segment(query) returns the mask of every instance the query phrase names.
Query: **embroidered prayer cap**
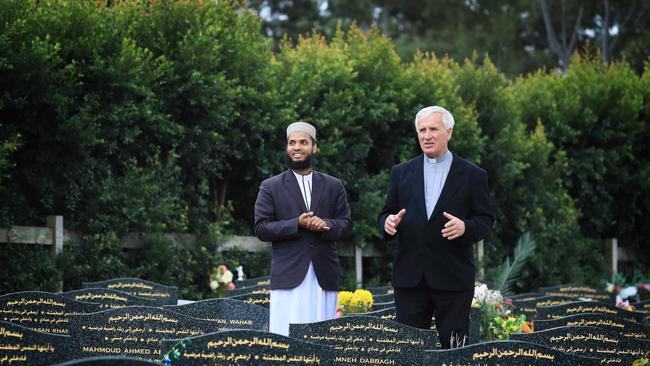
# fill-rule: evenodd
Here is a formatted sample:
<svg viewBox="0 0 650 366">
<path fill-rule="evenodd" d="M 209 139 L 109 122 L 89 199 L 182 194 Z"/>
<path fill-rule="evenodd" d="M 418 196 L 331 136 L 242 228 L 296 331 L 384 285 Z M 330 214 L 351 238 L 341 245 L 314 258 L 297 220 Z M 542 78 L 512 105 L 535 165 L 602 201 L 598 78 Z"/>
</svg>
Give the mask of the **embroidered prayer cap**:
<svg viewBox="0 0 650 366">
<path fill-rule="evenodd" d="M 303 132 L 308 134 L 315 142 L 316 140 L 316 130 L 314 126 L 308 123 L 300 121 L 290 124 L 287 128 L 287 139 L 293 133 L 299 132 Z"/>
<path fill-rule="evenodd" d="M 433 113 L 442 113 L 443 117 L 443 121 L 446 128 L 453 128 L 455 123 L 454 119 L 452 115 L 449 111 L 442 107 L 438 106 L 430 106 L 421 109 L 416 115 L 415 120 L 415 126 L 416 132 L 418 129 L 418 119 L 423 118 L 429 117 L 428 116 Z"/>
</svg>

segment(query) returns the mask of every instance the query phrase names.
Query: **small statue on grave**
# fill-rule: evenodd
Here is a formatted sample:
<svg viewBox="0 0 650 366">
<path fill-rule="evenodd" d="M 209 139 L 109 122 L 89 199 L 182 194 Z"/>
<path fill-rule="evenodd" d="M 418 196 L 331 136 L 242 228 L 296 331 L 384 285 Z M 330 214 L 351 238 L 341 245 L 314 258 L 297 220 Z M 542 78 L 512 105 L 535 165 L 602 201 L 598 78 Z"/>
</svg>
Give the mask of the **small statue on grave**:
<svg viewBox="0 0 650 366">
<path fill-rule="evenodd" d="M 236 266 L 237 274 L 238 274 L 237 281 L 242 281 L 244 279 L 244 275 L 243 268 L 240 264 L 237 268 Z"/>
</svg>

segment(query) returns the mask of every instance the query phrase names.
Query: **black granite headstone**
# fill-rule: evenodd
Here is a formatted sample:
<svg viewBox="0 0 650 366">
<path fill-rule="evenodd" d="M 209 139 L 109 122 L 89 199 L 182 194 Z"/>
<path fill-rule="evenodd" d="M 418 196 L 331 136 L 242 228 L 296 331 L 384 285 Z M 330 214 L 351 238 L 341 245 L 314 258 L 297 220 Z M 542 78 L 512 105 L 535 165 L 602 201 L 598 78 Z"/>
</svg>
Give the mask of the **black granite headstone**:
<svg viewBox="0 0 650 366">
<path fill-rule="evenodd" d="M 370 292 L 373 296 L 388 295 L 393 295 L 394 293 L 394 289 L 392 286 L 388 285 L 389 286 L 371 287 L 367 288 L 366 290 Z"/>
<path fill-rule="evenodd" d="M 570 289 L 569 291 L 574 291 L 575 288 L 579 288 L 580 287 L 588 289 L 588 291 L 597 292 L 598 290 L 591 287 L 578 284 L 558 284 L 560 285 L 544 286 L 539 287 L 539 292 L 544 293 L 544 292 L 553 291 L 560 291 L 562 288 L 562 291 L 567 291 L 566 289 Z"/>
<path fill-rule="evenodd" d="M 103 281 L 93 282 L 86 282 L 82 283 L 82 288 L 106 288 L 126 292 L 132 295 L 156 301 L 158 305 L 176 305 L 178 300 L 178 287 L 174 286 L 168 286 L 137 278 L 116 278 Z"/>
<path fill-rule="evenodd" d="M 650 342 L 627 337 L 611 330 L 594 327 L 562 327 L 525 334 L 512 334 L 510 339 L 529 342 L 543 345 L 559 351 L 582 356 L 598 358 L 602 364 L 629 365 L 635 360 L 642 357 L 650 348 Z"/>
<path fill-rule="evenodd" d="M 333 346 L 336 364 L 353 365 L 381 364 L 406 365 L 421 365 L 423 349 L 435 349 L 436 337 L 435 332 L 414 328 L 390 321 L 368 316 L 351 316 L 319 322 L 304 324 L 290 324 L 289 335 L 293 338 L 315 343 Z"/>
<path fill-rule="evenodd" d="M 650 300 L 646 300 L 648 301 L 644 301 L 633 303 L 632 304 L 634 307 L 636 311 L 643 313 L 650 313 Z"/>
<path fill-rule="evenodd" d="M 379 303 L 375 302 L 371 307 L 371 311 L 375 311 L 384 309 L 386 308 L 395 307 L 395 305 L 394 301 L 391 301 L 387 302 L 383 302 Z"/>
<path fill-rule="evenodd" d="M 233 290 L 229 290 L 226 294 L 227 297 L 231 297 L 244 294 L 252 294 L 257 293 L 266 294 L 270 294 L 270 289 L 268 285 L 253 285 L 255 286 L 241 287 L 237 287 Z"/>
<path fill-rule="evenodd" d="M 615 304 L 616 294 L 614 293 L 610 293 L 599 290 L 592 287 L 581 285 L 561 285 L 557 286 L 543 288 L 542 293 L 547 296 L 555 296 L 571 298 L 578 300 L 583 299 L 594 301 L 598 301 L 610 304 Z"/>
<path fill-rule="evenodd" d="M 386 294 L 382 295 L 373 295 L 373 302 L 376 303 L 390 302 L 394 302 L 394 295 L 392 294 Z"/>
<path fill-rule="evenodd" d="M 470 310 L 469 338 L 468 344 L 476 343 L 485 340 L 485 336 L 481 334 L 480 325 L 481 319 L 480 321 L 481 313 L 480 308 L 476 307 L 472 307 Z"/>
<path fill-rule="evenodd" d="M 396 321 L 395 307 L 387 308 L 381 310 L 373 311 L 367 313 L 359 314 L 358 315 L 377 317 L 383 320 L 392 321 Z M 433 317 L 431 325 L 430 330 L 434 331 L 434 334 L 436 338 L 436 349 L 441 347 L 438 337 L 437 329 L 436 328 L 435 317 Z"/>
<path fill-rule="evenodd" d="M 469 340 L 468 344 L 480 342 L 485 338 L 481 336 L 480 327 L 480 309 L 472 307 L 470 311 L 470 319 Z M 396 321 L 395 307 L 391 307 L 362 314 L 361 315 L 371 316 L 378 317 L 384 320 Z M 435 317 L 432 317 L 432 321 L 430 329 L 437 332 Z M 439 348 L 439 343 L 437 345 Z"/>
<path fill-rule="evenodd" d="M 155 366 L 153 365 L 160 366 L 160 362 L 147 361 L 147 360 L 128 357 L 114 356 L 98 356 L 100 357 L 95 357 L 79 359 L 66 362 L 54 365 L 55 366 Z"/>
<path fill-rule="evenodd" d="M 164 365 L 174 366 L 233 365 L 334 365 L 332 347 L 306 342 L 272 333 L 250 330 L 233 330 L 204 335 L 178 341 L 163 341 L 162 345 Z"/>
<path fill-rule="evenodd" d="M 650 300 L 646 301 L 645 301 L 634 303 L 632 304 L 637 312 L 644 314 L 643 317 L 643 325 L 648 326 L 650 326 Z"/>
<path fill-rule="evenodd" d="M 548 319 L 554 319 L 577 314 L 587 314 L 589 313 L 615 316 L 633 321 L 639 324 L 642 324 L 643 318 L 643 314 L 625 310 L 609 304 L 593 301 L 579 301 L 566 304 L 551 306 L 541 306 L 537 307 L 537 319 L 543 320 Z"/>
<path fill-rule="evenodd" d="M 23 365 L 27 366 L 50 365 L 53 363 L 71 359 L 70 336 L 66 335 L 57 335 L 39 332 L 23 326 L 11 323 L 0 321 L 0 365 Z"/>
<path fill-rule="evenodd" d="M 512 296 L 506 297 L 514 301 L 529 301 L 546 295 L 539 293 L 530 292 L 528 293 L 517 294 Z"/>
<path fill-rule="evenodd" d="M 80 358 L 86 357 L 123 355 L 124 356 L 154 360 L 161 360 L 160 341 L 164 339 L 178 339 L 210 333 L 217 331 L 219 327 L 217 323 L 207 320 L 193 318 L 161 308 L 133 306 L 112 309 L 90 314 L 71 316 L 70 335 Z"/>
<path fill-rule="evenodd" d="M 60 295 L 47 292 L 33 291 L 28 291 L 8 294 L 0 296 L 0 320 L 22 325 L 26 327 L 46 333 L 64 335 L 69 333 L 69 319 L 70 315 L 88 313 L 97 311 L 101 308 L 98 304 L 76 301 Z"/>
<path fill-rule="evenodd" d="M 246 279 L 239 281 L 234 281 L 233 283 L 238 287 L 246 287 L 260 285 L 264 285 L 268 287 L 270 286 L 270 276 L 263 276 L 259 277 L 247 279 Z"/>
<path fill-rule="evenodd" d="M 575 302 L 577 300 L 563 297 L 551 296 L 543 296 L 539 297 L 535 297 L 531 299 L 523 300 L 511 300 L 514 307 L 513 312 L 517 314 L 524 314 L 527 320 L 529 321 L 537 319 L 537 308 L 543 306 L 554 306 L 566 304 Z"/>
<path fill-rule="evenodd" d="M 548 366 L 555 365 L 578 366 L 599 365 L 598 359 L 564 353 L 538 344 L 519 341 L 494 341 L 474 344 L 460 348 L 445 350 L 428 350 L 424 352 L 423 365 L 449 365 L 478 366 L 502 366 L 506 365 L 519 366 Z"/>
<path fill-rule="evenodd" d="M 164 308 L 187 316 L 214 321 L 218 323 L 219 331 L 234 329 L 241 329 L 269 331 L 269 309 L 261 306 L 247 303 L 243 301 L 229 298 L 225 299 L 219 299 L 215 298 L 177 306 L 165 306 Z"/>
<path fill-rule="evenodd" d="M 155 300 L 138 297 L 122 291 L 103 288 L 86 288 L 72 291 L 64 292 L 60 295 L 79 301 L 101 304 L 100 305 L 101 309 L 115 308 L 127 306 L 157 306 L 158 304 Z"/>
<path fill-rule="evenodd" d="M 573 326 L 591 326 L 613 330 L 625 336 L 643 340 L 650 340 L 650 328 L 640 325 L 627 319 L 601 314 L 577 314 L 556 319 L 544 320 L 536 320 L 534 324 L 535 331 L 545 330 L 558 327 Z"/>
<path fill-rule="evenodd" d="M 234 299 L 246 302 L 247 303 L 256 305 L 268 308 L 270 307 L 270 294 L 257 293 L 259 294 L 244 294 L 231 297 L 229 299 Z"/>
</svg>

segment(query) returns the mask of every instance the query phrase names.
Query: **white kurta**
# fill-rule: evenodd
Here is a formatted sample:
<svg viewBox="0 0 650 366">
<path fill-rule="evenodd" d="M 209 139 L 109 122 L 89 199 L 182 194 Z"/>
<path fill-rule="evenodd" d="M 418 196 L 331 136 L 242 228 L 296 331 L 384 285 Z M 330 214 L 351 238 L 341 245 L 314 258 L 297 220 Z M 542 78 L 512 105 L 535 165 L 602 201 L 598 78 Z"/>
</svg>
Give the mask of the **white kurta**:
<svg viewBox="0 0 650 366">
<path fill-rule="evenodd" d="M 325 291 L 319 285 L 311 261 L 309 268 L 304 280 L 300 285 L 292 289 L 287 289 L 271 290 L 270 299 L 270 332 L 288 336 L 290 323 L 309 323 L 332 319 L 335 317 L 338 298 L 338 291 Z"/>
</svg>

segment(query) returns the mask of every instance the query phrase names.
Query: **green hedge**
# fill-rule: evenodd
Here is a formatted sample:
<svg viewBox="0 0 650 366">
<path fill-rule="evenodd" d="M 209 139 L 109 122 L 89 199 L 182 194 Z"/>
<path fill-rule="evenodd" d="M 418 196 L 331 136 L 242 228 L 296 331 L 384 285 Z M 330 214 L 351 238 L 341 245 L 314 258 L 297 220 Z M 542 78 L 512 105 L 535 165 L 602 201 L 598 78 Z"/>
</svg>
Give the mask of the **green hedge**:
<svg viewBox="0 0 650 366">
<path fill-rule="evenodd" d="M 487 57 L 459 61 L 418 53 L 413 60 L 400 60 L 391 41 L 374 29 L 339 31 L 329 40 L 318 34 L 306 35 L 294 44 L 287 41 L 273 54 L 270 40 L 262 34 L 259 19 L 233 1 L 119 1 L 107 5 L 89 1 L 40 0 L 5 0 L 0 4 L 0 224 L 39 225 L 46 214 L 64 215 L 66 227 L 87 235 L 70 245 L 57 263 L 9 245 L 0 246 L 1 290 L 52 289 L 51 277 L 62 274 L 65 288 L 73 288 L 82 281 L 129 274 L 181 285 L 188 296 L 206 297 L 204 282 L 209 266 L 223 262 L 234 265 L 239 259 L 212 255 L 219 240 L 209 241 L 194 249 L 177 249 L 159 236 L 164 232 L 251 234 L 254 201 L 260 181 L 283 170 L 284 127 L 299 118 L 317 124 L 319 136 L 318 169 L 342 178 L 347 188 L 354 221 L 353 243 L 362 246 L 374 244 L 389 263 L 391 249 L 381 239 L 374 220 L 383 202 L 388 169 L 419 153 L 413 125 L 414 114 L 422 107 L 439 103 L 452 111 L 457 122 L 450 148 L 487 169 L 497 215 L 495 230 L 486 242 L 488 274 L 493 277 L 523 231 L 532 232 L 539 246 L 518 284 L 520 291 L 559 282 L 595 283 L 604 277 L 603 238 L 615 236 L 648 259 L 648 229 L 643 220 L 650 214 L 650 167 L 648 159 L 650 100 L 650 71 L 638 76 L 624 63 L 603 65 L 596 55 L 575 56 L 567 75 L 543 70 L 511 80 L 498 71 Z M 117 247 L 118 238 L 129 232 L 145 232 L 150 239 L 145 249 L 127 252 Z M 383 283 L 387 278 L 380 261 L 368 264 L 367 283 Z M 249 258 L 255 275 L 263 275 L 264 258 Z M 16 256 L 30 259 L 29 269 L 12 267 Z"/>
</svg>

